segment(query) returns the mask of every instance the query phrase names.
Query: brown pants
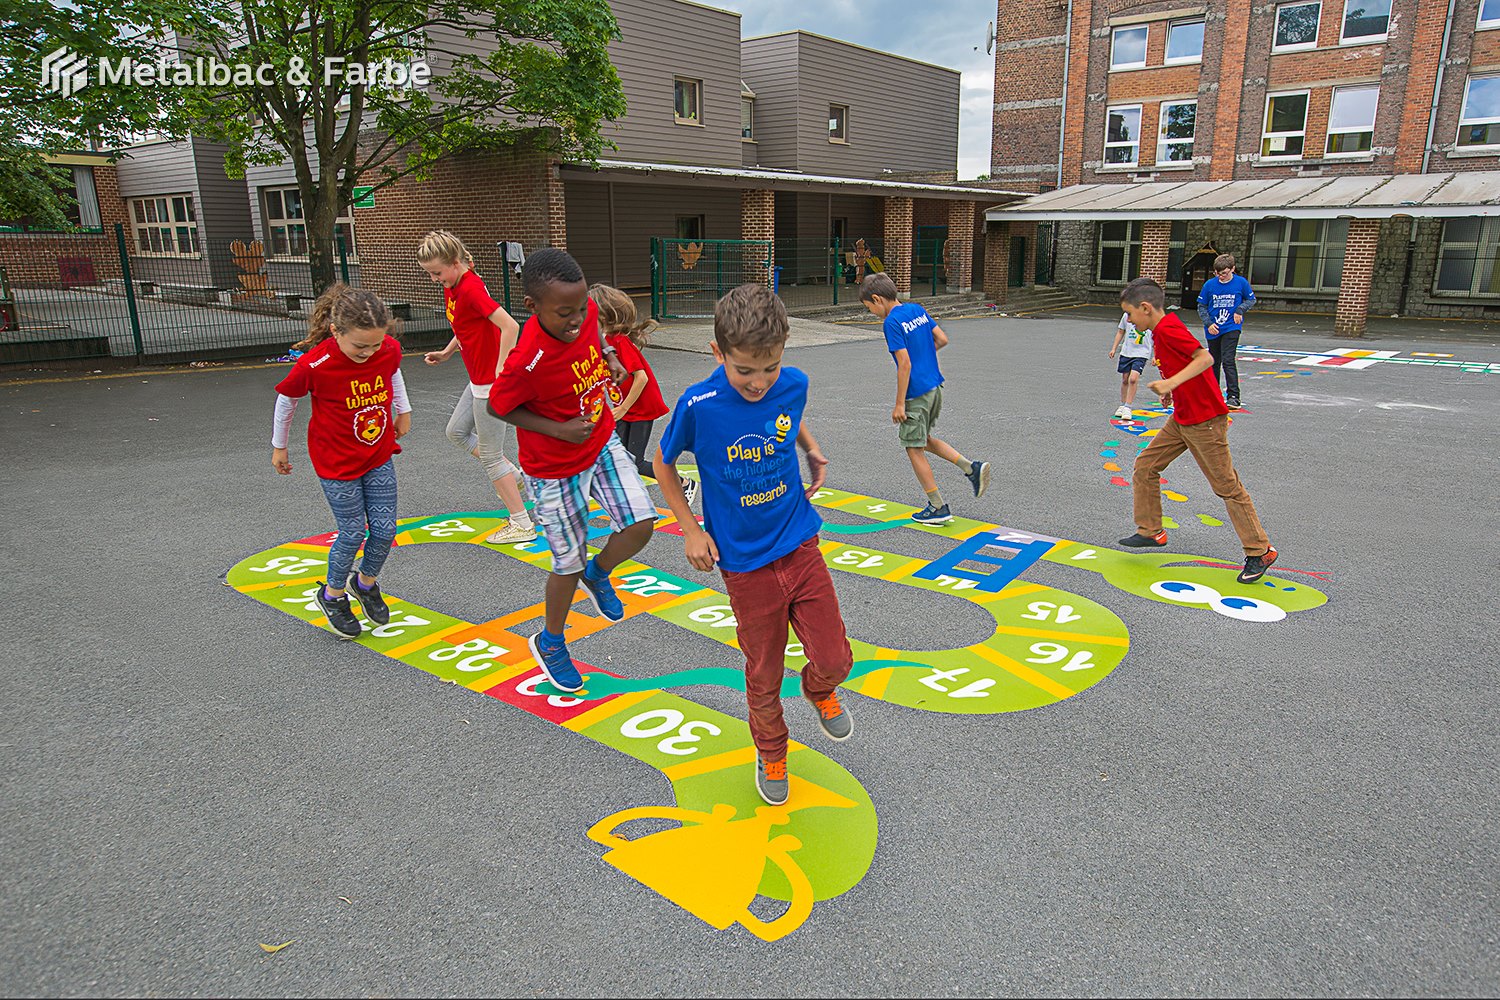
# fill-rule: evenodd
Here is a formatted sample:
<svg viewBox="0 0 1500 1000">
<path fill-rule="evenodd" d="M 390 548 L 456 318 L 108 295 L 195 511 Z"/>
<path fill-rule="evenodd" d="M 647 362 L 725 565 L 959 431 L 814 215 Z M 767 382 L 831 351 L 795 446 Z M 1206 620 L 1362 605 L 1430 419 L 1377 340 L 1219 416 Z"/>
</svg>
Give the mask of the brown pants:
<svg viewBox="0 0 1500 1000">
<path fill-rule="evenodd" d="M 1161 473 L 1185 451 L 1190 451 L 1215 493 L 1224 501 L 1230 520 L 1239 536 L 1246 555 L 1262 555 L 1269 549 L 1269 540 L 1259 520 L 1251 498 L 1234 469 L 1227 441 L 1228 415 L 1221 415 L 1206 422 L 1184 426 L 1169 418 L 1152 442 L 1137 456 L 1133 476 L 1135 521 L 1141 534 L 1154 535 L 1162 530 Z"/>
</svg>

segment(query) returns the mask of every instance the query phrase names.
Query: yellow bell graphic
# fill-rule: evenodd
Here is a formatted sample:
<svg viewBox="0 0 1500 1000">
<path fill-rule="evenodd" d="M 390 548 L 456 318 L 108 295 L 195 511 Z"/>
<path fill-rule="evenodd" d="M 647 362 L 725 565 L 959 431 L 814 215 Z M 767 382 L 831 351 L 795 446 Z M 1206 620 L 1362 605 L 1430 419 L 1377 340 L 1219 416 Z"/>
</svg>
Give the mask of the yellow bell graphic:
<svg viewBox="0 0 1500 1000">
<path fill-rule="evenodd" d="M 791 834 L 771 835 L 772 826 L 789 824 L 792 811 L 816 807 L 854 808 L 856 803 L 819 786 L 793 776 L 790 798 L 796 805 L 757 808 L 753 817 L 736 820 L 734 805 L 716 804 L 710 813 L 676 807 L 640 807 L 621 811 L 595 824 L 587 833 L 592 840 L 611 848 L 604 860 L 717 929 L 724 930 L 737 922 L 764 941 L 776 941 L 798 928 L 811 913 L 815 897 L 810 881 L 791 856 L 803 843 Z M 768 861 L 779 868 L 793 891 L 786 912 L 766 923 L 749 911 Z M 674 820 L 683 825 L 634 840 L 625 840 L 612 831 L 633 820 L 646 818 Z"/>
</svg>

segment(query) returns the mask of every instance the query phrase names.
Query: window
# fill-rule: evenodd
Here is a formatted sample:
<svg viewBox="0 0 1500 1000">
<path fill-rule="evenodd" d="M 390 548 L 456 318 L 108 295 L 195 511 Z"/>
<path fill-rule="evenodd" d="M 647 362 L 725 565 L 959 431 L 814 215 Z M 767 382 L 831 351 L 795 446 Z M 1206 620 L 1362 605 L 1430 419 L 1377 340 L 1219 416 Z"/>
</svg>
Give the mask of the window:
<svg viewBox="0 0 1500 1000">
<path fill-rule="evenodd" d="M 1166 285 L 1180 286 L 1185 257 L 1185 250 L 1188 223 L 1184 221 L 1173 221 L 1171 227 L 1168 253 Z"/>
<path fill-rule="evenodd" d="M 674 82 L 674 116 L 677 123 L 702 125 L 701 114 L 701 97 L 702 81 L 675 77 Z"/>
<path fill-rule="evenodd" d="M 198 255 L 200 249 L 193 195 L 181 194 L 132 199 L 132 224 L 137 252 L 143 254 Z"/>
<path fill-rule="evenodd" d="M 1142 67 L 1146 66 L 1146 56 L 1148 28 L 1143 25 L 1114 29 L 1112 36 L 1111 59 L 1110 70 Z"/>
<path fill-rule="evenodd" d="M 1268 96 L 1261 155 L 1265 158 L 1276 157 L 1301 157 L 1304 143 L 1308 93 L 1304 92 Z"/>
<path fill-rule="evenodd" d="M 1156 155 L 1158 164 L 1163 164 L 1192 161 L 1197 101 L 1162 103 L 1160 111 L 1159 136 Z"/>
<path fill-rule="evenodd" d="M 1139 275 L 1141 247 L 1141 221 L 1112 221 L 1098 223 L 1098 257 L 1097 278 L 1098 284 L 1116 284 L 1128 282 Z"/>
<path fill-rule="evenodd" d="M 269 239 L 271 257 L 306 257 L 308 252 L 305 218 L 300 190 L 295 188 L 263 189 L 263 198 L 265 209 L 265 231 Z M 352 260 L 355 256 L 352 209 L 347 209 L 336 219 L 334 253 L 338 254 L 338 240 L 342 238 L 347 258 Z"/>
<path fill-rule="evenodd" d="M 1270 219 L 1256 223 L 1253 230 L 1248 280 L 1254 285 L 1301 291 L 1337 291 L 1341 281 L 1344 251 L 1348 230 L 1348 220 L 1298 220 Z"/>
<path fill-rule="evenodd" d="M 1321 2 L 1285 4 L 1277 8 L 1273 50 L 1281 51 L 1312 48 L 1316 46 L 1321 14 Z"/>
<path fill-rule="evenodd" d="M 1477 27 L 1481 29 L 1488 28 L 1500 27 L 1500 0 L 1481 0 Z"/>
<path fill-rule="evenodd" d="M 1457 144 L 1461 147 L 1480 147 L 1500 145 L 1500 76 L 1470 77 L 1466 83 L 1465 94 L 1461 112 Z"/>
<path fill-rule="evenodd" d="M 1500 218 L 1469 217 L 1444 220 L 1440 245 L 1436 291 L 1472 295 L 1500 295 Z"/>
<path fill-rule="evenodd" d="M 1391 5 L 1390 0 L 1345 0 L 1343 24 L 1341 38 L 1341 42 L 1369 42 L 1386 40 Z"/>
<path fill-rule="evenodd" d="M 841 105 L 830 105 L 828 116 L 828 136 L 830 142 L 847 142 L 848 132 L 848 123 L 849 107 Z"/>
<path fill-rule="evenodd" d="M 753 140 L 754 136 L 753 123 L 754 100 L 750 98 L 742 98 L 741 121 L 742 139 Z"/>
<path fill-rule="evenodd" d="M 1334 90 L 1330 110 L 1326 151 L 1329 156 L 1369 153 L 1372 149 L 1373 132 L 1379 93 L 1379 87 L 1360 87 L 1356 88 L 1338 88 Z"/>
<path fill-rule="evenodd" d="M 1165 56 L 1165 64 L 1201 62 L 1202 57 L 1205 21 L 1201 20 L 1174 22 L 1169 26 Z"/>
<path fill-rule="evenodd" d="M 61 210 L 66 219 L 66 228 L 72 230 L 82 229 L 98 233 L 103 231 L 95 182 L 93 165 L 62 166 L 53 164 L 46 172 L 52 188 L 63 203 Z M 54 231 L 51 225 L 41 226 L 30 216 L 0 217 L 0 231 Z"/>
<path fill-rule="evenodd" d="M 1107 112 L 1107 125 L 1104 149 L 1104 166 L 1136 165 L 1139 158 L 1139 138 L 1141 115 L 1141 106 L 1110 107 Z"/>
<path fill-rule="evenodd" d="M 676 236 L 678 240 L 693 241 L 698 241 L 704 238 L 706 218 L 702 215 L 676 216 Z"/>
</svg>

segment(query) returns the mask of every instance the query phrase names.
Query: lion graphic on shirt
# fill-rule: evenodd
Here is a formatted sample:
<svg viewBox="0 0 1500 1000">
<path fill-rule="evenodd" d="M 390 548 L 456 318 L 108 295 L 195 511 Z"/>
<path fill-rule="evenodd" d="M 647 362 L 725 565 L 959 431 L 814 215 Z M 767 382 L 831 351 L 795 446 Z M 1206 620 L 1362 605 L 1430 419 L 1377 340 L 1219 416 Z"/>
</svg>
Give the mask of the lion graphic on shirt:
<svg viewBox="0 0 1500 1000">
<path fill-rule="evenodd" d="M 362 442 L 368 445 L 375 445 L 382 439 L 389 421 L 389 409 L 381 404 L 362 408 L 354 414 L 354 429 L 356 437 Z"/>
<path fill-rule="evenodd" d="M 586 392 L 580 399 L 580 413 L 591 423 L 597 423 L 601 418 L 606 405 L 612 408 L 619 406 L 623 402 L 624 397 L 617 385 L 611 380 L 606 379 Z"/>
</svg>

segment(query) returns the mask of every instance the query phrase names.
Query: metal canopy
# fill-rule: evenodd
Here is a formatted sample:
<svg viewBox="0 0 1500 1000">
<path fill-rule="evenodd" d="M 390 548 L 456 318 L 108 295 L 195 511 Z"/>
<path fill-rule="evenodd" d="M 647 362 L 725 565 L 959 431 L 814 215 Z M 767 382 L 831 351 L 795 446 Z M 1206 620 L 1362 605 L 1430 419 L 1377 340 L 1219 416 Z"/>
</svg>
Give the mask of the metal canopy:
<svg viewBox="0 0 1500 1000">
<path fill-rule="evenodd" d="M 602 160 L 596 164 L 562 163 L 562 176 L 570 179 L 661 184 L 689 184 L 708 187 L 763 188 L 775 190 L 831 192 L 931 199 L 994 202 L 1027 197 L 1025 193 L 996 189 L 806 174 L 790 171 Z"/>
<path fill-rule="evenodd" d="M 1035 196 L 1017 204 L 989 209 L 985 216 L 989 222 L 1023 221 L 1179 219 L 1354 218 L 1500 216 L 1500 170 L 1458 173 L 1299 178 L 1075 185 Z"/>
</svg>

